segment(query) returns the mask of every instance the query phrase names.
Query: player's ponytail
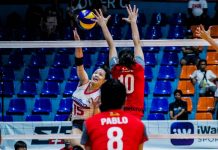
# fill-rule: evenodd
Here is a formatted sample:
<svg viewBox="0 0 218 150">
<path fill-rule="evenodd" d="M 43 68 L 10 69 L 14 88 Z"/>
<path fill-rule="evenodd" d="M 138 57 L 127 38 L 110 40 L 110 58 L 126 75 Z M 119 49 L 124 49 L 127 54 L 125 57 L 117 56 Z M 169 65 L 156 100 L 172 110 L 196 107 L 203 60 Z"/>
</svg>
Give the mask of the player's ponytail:
<svg viewBox="0 0 218 150">
<path fill-rule="evenodd" d="M 133 51 L 129 50 L 122 50 L 119 54 L 119 64 L 128 67 L 126 68 L 131 68 L 131 66 L 135 64 L 134 55 Z"/>
</svg>

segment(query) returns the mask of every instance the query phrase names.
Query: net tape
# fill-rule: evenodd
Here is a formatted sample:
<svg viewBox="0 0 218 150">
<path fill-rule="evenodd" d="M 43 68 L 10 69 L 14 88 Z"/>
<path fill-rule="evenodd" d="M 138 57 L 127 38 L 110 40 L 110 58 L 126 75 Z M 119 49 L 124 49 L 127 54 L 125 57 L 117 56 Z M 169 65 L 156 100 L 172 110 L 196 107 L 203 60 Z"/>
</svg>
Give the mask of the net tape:
<svg viewBox="0 0 218 150">
<path fill-rule="evenodd" d="M 46 134 L 48 135 L 27 134 L 23 135 L 25 134 L 20 135 L 16 134 L 17 135 L 6 135 L 2 137 L 5 140 L 11 140 L 28 139 L 61 139 L 80 139 L 81 137 L 81 135 L 63 134 Z M 152 139 L 190 139 L 207 138 L 218 138 L 218 134 L 151 134 L 147 136 L 149 137 L 147 138 Z"/>
<path fill-rule="evenodd" d="M 82 41 L 0 41 L 0 48 L 62 48 L 81 47 L 108 47 L 107 42 L 104 40 L 86 40 Z M 170 40 L 141 40 L 141 45 L 144 47 L 155 46 L 159 47 L 164 46 L 209 46 L 210 44 L 206 41 L 202 39 L 172 39 Z M 117 47 L 133 47 L 134 45 L 132 40 L 114 40 L 116 48 Z M 218 39 L 216 39 L 215 40 L 218 44 Z"/>
</svg>

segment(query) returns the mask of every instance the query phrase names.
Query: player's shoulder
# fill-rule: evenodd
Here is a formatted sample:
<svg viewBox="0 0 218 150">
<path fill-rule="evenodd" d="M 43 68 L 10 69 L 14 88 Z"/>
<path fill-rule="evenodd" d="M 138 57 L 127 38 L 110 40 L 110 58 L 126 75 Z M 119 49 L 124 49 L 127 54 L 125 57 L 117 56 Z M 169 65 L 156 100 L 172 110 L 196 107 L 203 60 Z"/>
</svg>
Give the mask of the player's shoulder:
<svg viewBox="0 0 218 150">
<path fill-rule="evenodd" d="M 141 64 L 136 62 L 135 67 L 135 68 L 139 69 L 144 70 L 144 66 Z"/>
<path fill-rule="evenodd" d="M 143 124 L 141 120 L 133 115 L 128 113 L 125 113 L 125 116 L 131 121 L 136 123 Z"/>
<path fill-rule="evenodd" d="M 105 115 L 105 114 L 101 112 L 101 113 L 96 114 L 93 116 L 87 119 L 86 118 L 86 122 L 94 122 L 104 117 Z"/>
</svg>

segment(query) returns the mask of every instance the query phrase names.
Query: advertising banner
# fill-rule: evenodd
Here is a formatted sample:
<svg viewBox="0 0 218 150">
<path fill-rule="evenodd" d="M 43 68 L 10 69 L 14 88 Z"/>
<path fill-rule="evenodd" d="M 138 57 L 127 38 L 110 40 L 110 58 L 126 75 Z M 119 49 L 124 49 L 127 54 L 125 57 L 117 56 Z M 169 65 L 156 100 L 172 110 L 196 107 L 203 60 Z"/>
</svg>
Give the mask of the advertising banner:
<svg viewBox="0 0 218 150">
<path fill-rule="evenodd" d="M 165 149 L 163 148 L 170 149 L 200 149 L 198 148 L 207 149 L 214 149 L 218 148 L 218 121 L 190 121 L 143 121 L 146 126 L 147 133 L 150 140 L 144 144 L 145 149 L 150 148 Z M 25 141 L 28 145 L 28 149 L 52 149 L 56 150 L 60 149 L 64 147 L 64 143 L 63 139 L 60 139 L 56 136 L 52 136 L 52 134 L 70 134 L 72 127 L 71 122 L 1 122 L 0 125 L 3 141 L 1 147 L 7 150 L 13 149 L 14 143 L 19 140 Z M 24 136 L 28 136 L 31 135 L 47 135 L 51 137 L 47 139 L 28 139 Z M 190 135 L 195 135 L 195 137 L 189 138 L 180 139 L 176 138 L 173 138 L 173 135 L 183 135 L 181 136 Z M 22 139 L 15 138 L 21 136 L 26 138 Z M 8 139 L 9 136 L 15 139 Z M 163 139 L 163 135 L 168 136 Z"/>
</svg>

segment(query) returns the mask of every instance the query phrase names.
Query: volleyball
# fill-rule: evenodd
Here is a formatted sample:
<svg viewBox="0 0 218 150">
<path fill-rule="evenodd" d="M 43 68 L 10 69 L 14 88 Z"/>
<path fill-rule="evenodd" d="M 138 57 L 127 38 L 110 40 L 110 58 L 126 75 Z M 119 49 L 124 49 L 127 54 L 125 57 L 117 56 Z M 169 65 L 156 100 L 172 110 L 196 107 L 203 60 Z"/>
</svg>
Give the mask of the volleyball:
<svg viewBox="0 0 218 150">
<path fill-rule="evenodd" d="M 78 18 L 79 24 L 83 29 L 88 30 L 92 29 L 96 24 L 96 22 L 91 19 L 95 19 L 95 16 L 93 12 L 89 10 L 83 10 L 79 13 Z"/>
</svg>

